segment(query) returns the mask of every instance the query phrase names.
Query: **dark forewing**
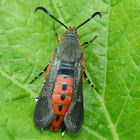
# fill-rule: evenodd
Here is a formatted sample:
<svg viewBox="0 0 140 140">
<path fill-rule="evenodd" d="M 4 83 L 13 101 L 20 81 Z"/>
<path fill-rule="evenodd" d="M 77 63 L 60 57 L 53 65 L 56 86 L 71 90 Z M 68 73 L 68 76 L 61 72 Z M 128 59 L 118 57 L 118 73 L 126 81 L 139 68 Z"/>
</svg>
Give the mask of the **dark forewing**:
<svg viewBox="0 0 140 140">
<path fill-rule="evenodd" d="M 83 101 L 82 84 L 82 55 L 80 59 L 78 62 L 76 68 L 75 66 L 74 76 L 75 80 L 74 82 L 73 95 L 71 104 L 68 111 L 65 116 L 64 121 L 65 125 L 69 132 L 72 132 L 70 133 L 74 134 L 78 133 L 83 123 L 84 110 L 83 107 Z"/>
<path fill-rule="evenodd" d="M 41 92 L 36 105 L 35 107 L 34 114 L 34 123 L 37 128 L 41 129 L 47 126 L 53 121 L 55 113 L 54 115 L 54 112 L 52 106 L 52 94 L 54 86 L 56 76 L 58 68 L 60 64 L 60 62 L 57 58 L 57 53 L 55 50 L 55 54 L 53 60 L 52 60 L 50 69 L 44 85 Z"/>
</svg>

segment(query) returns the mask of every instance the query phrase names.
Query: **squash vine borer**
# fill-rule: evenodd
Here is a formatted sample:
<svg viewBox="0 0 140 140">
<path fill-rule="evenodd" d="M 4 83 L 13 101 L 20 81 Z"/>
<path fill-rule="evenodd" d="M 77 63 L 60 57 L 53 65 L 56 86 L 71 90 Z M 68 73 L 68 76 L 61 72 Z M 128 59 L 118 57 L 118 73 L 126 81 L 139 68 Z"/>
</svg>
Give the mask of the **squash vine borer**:
<svg viewBox="0 0 140 140">
<path fill-rule="evenodd" d="M 39 98 L 38 96 L 37 101 L 34 112 L 34 123 L 37 128 L 43 130 L 46 126 L 50 125 L 50 130 L 57 131 L 58 131 L 60 125 L 64 122 L 64 126 L 62 129 L 62 137 L 64 134 L 66 128 L 70 133 L 74 134 L 78 133 L 83 123 L 83 119 L 84 113 L 83 104 L 82 81 L 83 75 L 85 76 L 88 81 L 89 82 L 90 82 L 87 77 L 84 71 L 85 61 L 83 52 L 82 47 L 85 44 L 87 44 L 93 41 L 97 36 L 96 36 L 90 41 L 79 44 L 79 35 L 77 34 L 77 30 L 83 25 L 92 19 L 94 16 L 99 15 L 101 19 L 101 13 L 99 12 L 94 13 L 93 15 L 84 22 L 77 27 L 78 28 L 73 27 L 69 27 L 69 28 L 61 22 L 48 12 L 45 8 L 41 7 L 37 7 L 35 11 L 40 10 L 38 9 L 42 10 L 46 13 L 56 21 L 66 28 L 66 32 L 62 35 L 62 41 L 59 36 L 54 27 L 55 34 L 59 42 L 59 44 L 55 50 L 53 54 L 50 62 L 48 65 L 31 83 L 39 76 L 45 71 L 46 71 L 45 81 L 41 92 Z M 91 84 L 95 89 L 97 92 L 97 89 Z"/>
</svg>

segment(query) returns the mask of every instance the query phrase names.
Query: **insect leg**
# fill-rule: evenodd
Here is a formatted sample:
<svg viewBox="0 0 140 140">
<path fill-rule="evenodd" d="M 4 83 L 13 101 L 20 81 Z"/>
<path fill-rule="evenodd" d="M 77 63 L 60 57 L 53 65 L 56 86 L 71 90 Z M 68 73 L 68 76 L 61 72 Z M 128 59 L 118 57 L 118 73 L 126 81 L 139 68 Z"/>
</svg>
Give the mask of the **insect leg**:
<svg viewBox="0 0 140 140">
<path fill-rule="evenodd" d="M 50 63 L 49 63 L 45 69 L 33 79 L 30 83 L 31 84 L 40 76 L 46 71 Z"/>
<path fill-rule="evenodd" d="M 88 44 L 95 40 L 97 37 L 96 35 L 92 40 L 88 42 L 84 42 L 79 45 L 83 46 L 84 44 Z"/>
<path fill-rule="evenodd" d="M 37 102 L 39 98 L 38 96 L 35 100 L 35 102 Z"/>
<path fill-rule="evenodd" d="M 61 40 L 57 32 L 56 33 L 54 22 L 53 23 L 53 28 L 56 36 L 59 42 L 61 42 Z"/>
<path fill-rule="evenodd" d="M 43 132 L 43 128 L 41 128 L 41 132 Z"/>
<path fill-rule="evenodd" d="M 66 128 L 65 125 L 64 125 L 61 130 L 62 134 L 62 138 L 64 136 Z"/>
<path fill-rule="evenodd" d="M 96 88 L 88 78 L 85 72 L 86 71 L 83 72 L 86 79 L 94 89 L 98 92 L 97 88 Z"/>
</svg>

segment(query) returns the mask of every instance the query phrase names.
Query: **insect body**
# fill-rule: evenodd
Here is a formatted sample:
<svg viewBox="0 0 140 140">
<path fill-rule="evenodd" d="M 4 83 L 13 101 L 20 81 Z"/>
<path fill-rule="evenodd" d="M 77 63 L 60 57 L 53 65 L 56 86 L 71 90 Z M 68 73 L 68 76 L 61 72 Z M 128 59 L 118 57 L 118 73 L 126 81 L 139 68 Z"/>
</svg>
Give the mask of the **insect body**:
<svg viewBox="0 0 140 140">
<path fill-rule="evenodd" d="M 50 130 L 57 131 L 58 131 L 59 127 L 62 124 L 63 120 L 65 126 L 63 131 L 65 132 L 65 128 L 67 128 L 70 133 L 75 134 L 79 131 L 82 125 L 83 121 L 84 112 L 83 105 L 82 82 L 82 76 L 84 72 L 84 55 L 82 49 L 82 45 L 87 44 L 93 41 L 97 36 L 92 40 L 88 42 L 86 42 L 79 44 L 79 36 L 77 33 L 77 29 L 90 20 L 96 15 L 102 15 L 98 12 L 94 13 L 90 18 L 76 28 L 74 27 L 70 27 L 68 28 L 61 22 L 49 13 L 45 8 L 41 7 L 37 7 L 36 10 L 40 9 L 47 13 L 47 14 L 58 22 L 66 28 L 67 30 L 63 35 L 62 40 L 61 40 L 55 30 L 55 33 L 59 41 L 59 44 L 56 49 L 52 56 L 52 58 L 50 64 L 43 70 L 46 70 L 46 79 L 43 87 L 37 102 L 34 112 L 34 123 L 36 127 L 42 130 L 47 126 L 50 125 Z"/>
</svg>

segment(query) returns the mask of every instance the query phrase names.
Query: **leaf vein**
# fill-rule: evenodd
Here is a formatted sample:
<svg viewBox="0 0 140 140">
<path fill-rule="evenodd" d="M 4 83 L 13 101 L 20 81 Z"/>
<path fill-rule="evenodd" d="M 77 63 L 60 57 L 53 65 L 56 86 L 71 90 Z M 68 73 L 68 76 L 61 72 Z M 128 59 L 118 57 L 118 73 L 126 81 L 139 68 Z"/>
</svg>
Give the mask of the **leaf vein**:
<svg viewBox="0 0 140 140">
<path fill-rule="evenodd" d="M 60 18 L 62 23 L 65 23 L 63 17 L 62 17 L 60 12 L 56 5 L 56 1 L 54 0 L 52 0 L 52 2 L 54 6 L 54 7 L 58 14 Z"/>
<path fill-rule="evenodd" d="M 128 99 L 129 99 L 132 88 L 136 79 L 137 75 L 139 72 L 140 67 L 139 67 L 133 81 L 127 96 L 126 97 L 124 104 L 121 111 L 120 112 L 120 113 L 115 124 L 115 126 L 116 128 L 118 124 L 123 112 L 124 112 L 125 107 Z"/>
<path fill-rule="evenodd" d="M 82 127 L 90 133 L 92 134 L 98 138 L 102 140 L 107 140 L 107 138 L 105 138 L 96 132 L 87 127 L 88 126 L 83 125 Z"/>
<path fill-rule="evenodd" d="M 24 85 L 26 84 L 22 84 L 15 79 L 11 76 L 10 76 L 2 70 L 0 68 L 0 73 L 8 79 L 12 81 L 12 82 L 20 87 L 30 93 L 30 97 L 35 97 L 39 96 L 30 89 L 26 86 Z"/>
</svg>

